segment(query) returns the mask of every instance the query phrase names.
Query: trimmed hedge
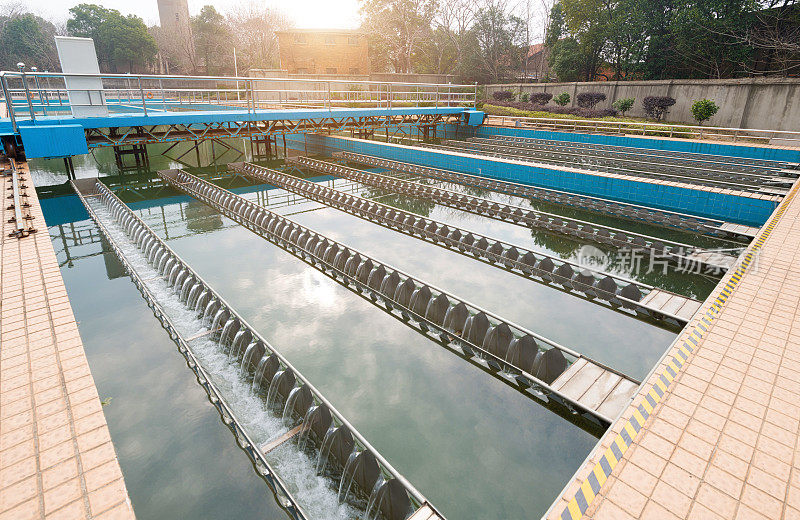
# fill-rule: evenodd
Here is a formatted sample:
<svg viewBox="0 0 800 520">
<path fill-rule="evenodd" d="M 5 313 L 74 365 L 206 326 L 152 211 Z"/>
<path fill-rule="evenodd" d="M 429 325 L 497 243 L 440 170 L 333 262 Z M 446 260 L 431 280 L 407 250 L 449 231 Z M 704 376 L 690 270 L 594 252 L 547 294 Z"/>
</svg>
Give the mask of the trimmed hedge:
<svg viewBox="0 0 800 520">
<path fill-rule="evenodd" d="M 553 97 L 553 94 L 544 92 L 531 93 L 530 100 L 533 104 L 543 106 L 547 104 Z"/>
<path fill-rule="evenodd" d="M 606 99 L 606 95 L 604 93 L 596 92 L 584 92 L 576 95 L 576 102 L 579 107 L 592 109 L 600 102 Z"/>
<path fill-rule="evenodd" d="M 643 106 L 646 113 L 649 117 L 660 121 L 665 116 L 668 111 L 669 107 L 673 106 L 676 102 L 674 98 L 667 96 L 648 96 L 643 99 Z"/>
<path fill-rule="evenodd" d="M 563 114 L 572 115 L 589 118 L 597 118 L 613 116 L 617 115 L 617 111 L 613 109 L 599 109 L 580 107 L 548 106 L 543 106 L 535 104 L 510 101 L 507 102 L 493 103 L 494 105 L 528 111 L 532 111 L 547 112 L 555 114 Z"/>
<path fill-rule="evenodd" d="M 495 91 L 492 95 L 495 100 L 500 101 L 513 101 L 515 97 L 514 93 L 510 91 L 504 91 Z"/>
<path fill-rule="evenodd" d="M 557 96 L 553 99 L 553 102 L 560 106 L 564 106 L 570 103 L 570 98 L 571 100 L 569 93 L 565 92 L 563 92 Z"/>
</svg>

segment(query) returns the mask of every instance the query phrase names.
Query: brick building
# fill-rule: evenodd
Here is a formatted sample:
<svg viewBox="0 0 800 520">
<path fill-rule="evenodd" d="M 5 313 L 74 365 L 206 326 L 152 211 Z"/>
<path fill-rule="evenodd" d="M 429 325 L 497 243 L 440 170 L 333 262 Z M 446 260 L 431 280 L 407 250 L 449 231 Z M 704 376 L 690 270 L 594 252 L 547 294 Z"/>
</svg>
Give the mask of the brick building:
<svg viewBox="0 0 800 520">
<path fill-rule="evenodd" d="M 365 75 L 370 73 L 367 36 L 362 32 L 354 30 L 337 30 L 293 29 L 276 32 L 279 43 L 280 68 L 291 74 L 330 74 Z"/>
</svg>

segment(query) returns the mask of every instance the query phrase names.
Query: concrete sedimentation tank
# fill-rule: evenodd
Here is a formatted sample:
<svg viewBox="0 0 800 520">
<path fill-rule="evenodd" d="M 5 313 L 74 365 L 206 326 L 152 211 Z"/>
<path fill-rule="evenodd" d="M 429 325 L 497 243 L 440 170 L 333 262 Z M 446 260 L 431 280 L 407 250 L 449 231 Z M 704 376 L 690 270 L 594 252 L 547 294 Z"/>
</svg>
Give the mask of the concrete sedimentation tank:
<svg viewBox="0 0 800 520">
<path fill-rule="evenodd" d="M 425 518 L 442 518 L 419 491 L 394 469 L 306 378 L 264 338 L 247 323 L 238 313 L 98 179 L 80 179 L 72 183 L 87 211 L 125 267 L 126 271 L 185 357 L 228 427 L 234 432 L 240 445 L 252 459 L 258 472 L 277 496 L 280 505 L 295 519 L 310 519 L 294 494 L 266 459 L 266 454 L 291 438 L 297 440 L 298 451 L 312 454 L 316 473 L 335 480 L 339 500 L 355 507 L 368 519 L 404 520 L 416 512 L 424 512 Z M 210 338 L 236 364 L 241 365 L 241 376 L 285 424 L 286 434 L 260 447 L 252 438 L 192 350 L 192 342 L 202 337 Z M 200 320 L 205 331 L 188 338 L 181 332 L 166 308 L 176 302 L 166 302 L 149 285 L 155 279 L 166 284 L 171 299 L 176 301 Z M 157 276 L 144 280 L 134 263 L 124 252 L 119 240 L 125 240 Z M 120 231 L 115 237 L 113 226 Z"/>
<path fill-rule="evenodd" d="M 557 404 L 602 426 L 607 426 L 639 385 L 638 381 L 440 289 L 352 248 L 331 239 L 204 180 L 180 170 L 159 171 L 159 176 L 172 186 L 209 205 L 266 239 L 298 257 L 343 285 L 377 302 L 408 324 L 417 327 L 446 344 L 456 345 L 466 356 L 477 359 L 506 378 Z M 586 386 L 574 384 L 585 376 L 597 379 L 597 371 L 607 375 L 601 392 L 587 392 Z"/>
<path fill-rule="evenodd" d="M 697 215 L 648 206 L 633 204 L 605 198 L 535 186 L 460 172 L 425 166 L 347 151 L 334 152 L 334 157 L 361 164 L 468 186 L 473 186 L 515 196 L 568 206 L 595 213 L 670 228 L 679 229 L 707 236 L 747 241 L 753 238 L 757 228 L 748 227 L 746 234 L 728 227 L 724 221 Z"/>
<path fill-rule="evenodd" d="M 249 163 L 232 163 L 229 167 L 260 182 L 271 184 L 402 233 L 468 256 L 519 275 L 548 285 L 605 306 L 667 325 L 684 325 L 700 305 L 699 301 L 616 275 L 593 269 L 547 254 L 533 251 L 519 245 L 506 243 L 497 239 L 418 215 L 286 174 L 279 171 Z M 656 297 L 663 304 L 652 305 Z M 666 307 L 667 302 L 672 302 L 670 308 Z"/>
</svg>

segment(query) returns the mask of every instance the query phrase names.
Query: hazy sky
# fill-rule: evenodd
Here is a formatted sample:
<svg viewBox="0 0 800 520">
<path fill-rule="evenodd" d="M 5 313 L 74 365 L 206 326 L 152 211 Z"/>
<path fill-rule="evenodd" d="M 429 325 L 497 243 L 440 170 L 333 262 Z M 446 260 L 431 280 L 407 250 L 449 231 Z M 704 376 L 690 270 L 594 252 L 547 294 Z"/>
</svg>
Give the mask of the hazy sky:
<svg viewBox="0 0 800 520">
<path fill-rule="evenodd" d="M 355 28 L 358 24 L 358 0 L 285 0 L 257 2 L 253 0 L 256 5 L 265 5 L 279 8 L 301 28 Z M 82 2 L 99 4 L 105 7 L 119 10 L 122 14 L 135 14 L 143 18 L 147 26 L 158 23 L 157 1 L 151 0 L 24 0 L 24 4 L 27 9 L 45 18 L 52 20 L 67 20 L 69 8 Z M 248 0 L 188 0 L 190 14 L 198 14 L 203 5 L 212 4 L 218 11 L 225 13 L 238 5 L 247 4 Z M 10 3 L 0 0 L 0 4 Z"/>
</svg>

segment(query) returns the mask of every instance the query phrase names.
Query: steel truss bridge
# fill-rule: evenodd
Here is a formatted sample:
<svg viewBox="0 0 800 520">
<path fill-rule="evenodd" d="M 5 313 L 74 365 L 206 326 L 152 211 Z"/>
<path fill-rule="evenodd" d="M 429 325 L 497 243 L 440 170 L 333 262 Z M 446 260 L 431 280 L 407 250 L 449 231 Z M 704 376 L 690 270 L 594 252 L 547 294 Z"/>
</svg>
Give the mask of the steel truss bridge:
<svg viewBox="0 0 800 520">
<path fill-rule="evenodd" d="M 318 118 L 300 114 L 294 118 L 289 115 L 280 119 L 257 121 L 246 121 L 186 123 L 178 122 L 166 125 L 90 128 L 85 130 L 88 148 L 142 144 L 169 143 L 192 141 L 281 136 L 304 133 L 330 133 L 349 130 L 358 132 L 371 131 L 378 129 L 414 126 L 422 129 L 444 124 L 459 124 L 462 119 L 462 111 L 451 113 L 418 113 L 375 115 L 365 114 L 339 114 L 335 112 Z"/>
<path fill-rule="evenodd" d="M 292 134 L 350 132 L 368 135 L 380 128 L 395 134 L 412 130 L 428 137 L 439 125 L 456 124 L 476 126 L 483 122 L 483 113 L 474 109 L 477 95 L 476 85 L 427 84 L 353 81 L 322 81 L 279 78 L 209 77 L 113 74 L 74 74 L 0 71 L 0 134 L 7 153 L 13 155 L 23 146 L 27 157 L 64 157 L 70 169 L 69 157 L 86 153 L 90 148 L 111 147 L 125 154 L 143 154 L 146 144 L 213 141 L 226 147 L 224 140 L 245 138 L 277 151 L 277 138 Z"/>
</svg>

